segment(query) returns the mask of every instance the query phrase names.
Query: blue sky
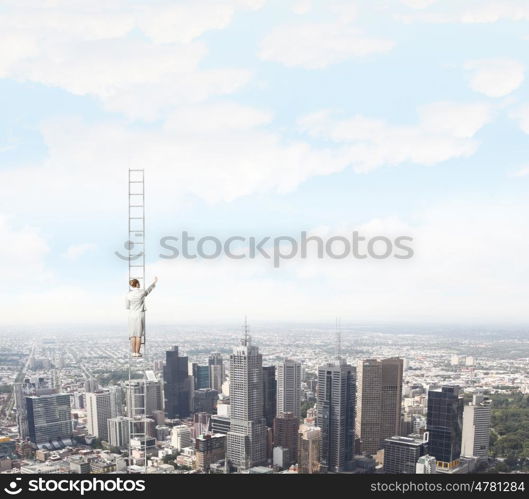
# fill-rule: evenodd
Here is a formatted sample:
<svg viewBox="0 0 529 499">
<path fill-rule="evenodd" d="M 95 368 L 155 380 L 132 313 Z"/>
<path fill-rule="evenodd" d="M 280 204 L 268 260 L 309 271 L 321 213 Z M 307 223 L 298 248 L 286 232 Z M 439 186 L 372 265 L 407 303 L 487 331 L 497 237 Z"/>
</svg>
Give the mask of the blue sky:
<svg viewBox="0 0 529 499">
<path fill-rule="evenodd" d="M 337 315 L 351 321 L 527 322 L 528 255 L 529 100 L 528 83 L 529 5 L 522 0 L 368 0 L 326 1 L 292 0 L 111 1 L 100 4 L 84 0 L 47 2 L 6 0 L 0 9 L 0 232 L 3 241 L 0 268 L 7 281 L 2 312 L 7 324 L 71 323 L 119 323 L 125 319 L 121 298 L 126 289 L 126 267 L 112 255 L 126 237 L 127 168 L 145 167 L 148 186 L 148 275 L 161 278 L 150 308 L 153 322 L 236 321 L 245 313 L 257 320 L 330 321 Z M 358 229 L 371 233 L 412 234 L 417 256 L 410 262 L 381 262 L 294 260 L 275 270 L 265 261 L 159 261 L 158 238 L 187 230 L 195 234 L 296 235 L 302 230 L 323 234 L 346 234 Z"/>
</svg>

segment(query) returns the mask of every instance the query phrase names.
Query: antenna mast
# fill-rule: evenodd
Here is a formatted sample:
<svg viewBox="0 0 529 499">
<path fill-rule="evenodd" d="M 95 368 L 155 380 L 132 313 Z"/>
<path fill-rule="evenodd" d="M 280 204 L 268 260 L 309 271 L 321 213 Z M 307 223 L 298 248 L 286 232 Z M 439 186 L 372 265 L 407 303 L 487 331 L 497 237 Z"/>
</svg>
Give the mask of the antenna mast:
<svg viewBox="0 0 529 499">
<path fill-rule="evenodd" d="M 244 346 L 248 346 L 248 343 L 249 345 L 251 339 L 249 333 L 249 328 L 247 320 L 247 316 L 245 316 L 245 318 L 243 328 L 244 334 L 243 338 L 242 343 Z"/>
<path fill-rule="evenodd" d="M 340 361 L 342 360 L 342 345 L 341 324 L 341 319 L 337 317 L 336 318 L 336 352 L 337 360 Z"/>
</svg>

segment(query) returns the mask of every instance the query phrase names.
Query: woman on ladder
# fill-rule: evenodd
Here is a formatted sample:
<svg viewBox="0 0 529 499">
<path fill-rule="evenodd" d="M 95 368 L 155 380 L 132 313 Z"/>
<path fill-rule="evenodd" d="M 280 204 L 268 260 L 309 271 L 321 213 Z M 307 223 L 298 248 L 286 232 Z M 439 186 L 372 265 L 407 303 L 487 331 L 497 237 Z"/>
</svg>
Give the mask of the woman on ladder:
<svg viewBox="0 0 529 499">
<path fill-rule="evenodd" d="M 132 357 L 140 357 L 143 355 L 140 353 L 142 340 L 145 334 L 145 298 L 154 288 L 159 278 L 155 277 L 154 282 L 146 289 L 141 289 L 138 279 L 133 279 L 128 283 L 133 289 L 126 295 L 125 299 L 126 307 L 129 311 L 128 327 L 129 331 L 129 338 L 131 341 Z"/>
</svg>

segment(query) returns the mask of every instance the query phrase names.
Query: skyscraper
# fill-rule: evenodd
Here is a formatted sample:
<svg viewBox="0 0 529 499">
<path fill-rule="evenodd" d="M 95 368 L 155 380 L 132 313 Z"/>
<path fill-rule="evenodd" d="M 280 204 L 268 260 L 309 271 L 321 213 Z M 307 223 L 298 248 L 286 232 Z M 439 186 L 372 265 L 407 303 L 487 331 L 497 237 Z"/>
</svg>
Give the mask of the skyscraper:
<svg viewBox="0 0 529 499">
<path fill-rule="evenodd" d="M 168 418 L 184 418 L 189 417 L 192 393 L 191 389 L 192 385 L 191 379 L 188 373 L 188 356 L 179 356 L 178 347 L 174 345 L 173 349 L 166 352 L 166 362 L 163 371 L 164 380 L 165 408 Z"/>
<path fill-rule="evenodd" d="M 157 380 L 152 371 L 146 371 L 146 379 L 142 380 L 133 380 L 125 382 L 127 397 L 127 416 L 131 417 L 145 414 L 150 417 L 154 412 L 163 409 L 162 394 L 162 388 L 161 383 Z"/>
<path fill-rule="evenodd" d="M 196 468 L 200 470 L 209 471 L 211 464 L 225 458 L 226 436 L 219 434 L 207 435 L 200 435 L 196 437 L 195 444 Z"/>
<path fill-rule="evenodd" d="M 210 388 L 211 384 L 210 383 L 210 365 L 200 365 L 197 363 L 192 363 L 192 369 L 194 384 L 194 389 L 196 390 L 201 389 Z"/>
<path fill-rule="evenodd" d="M 301 363 L 290 359 L 284 359 L 284 361 L 277 366 L 277 415 L 289 412 L 299 419 L 301 410 Z"/>
<path fill-rule="evenodd" d="M 87 425 L 88 432 L 101 440 L 108 441 L 108 431 L 107 420 L 118 415 L 112 414 L 111 407 L 111 392 L 101 390 L 91 393 L 86 393 Z"/>
<path fill-rule="evenodd" d="M 463 417 L 462 442 L 461 455 L 465 457 L 476 457 L 485 460 L 488 456 L 490 433 L 491 415 L 492 403 L 490 399 L 486 398 L 481 394 L 477 394 L 473 396 L 473 402 L 464 407 Z"/>
<path fill-rule="evenodd" d="M 303 474 L 315 474 L 320 472 L 320 456 L 321 430 L 317 427 L 305 425 L 301 425 L 299 429 L 298 440 L 298 473 Z"/>
<path fill-rule="evenodd" d="M 208 360 L 210 381 L 210 387 L 216 390 L 220 393 L 222 390 L 222 385 L 224 381 L 225 375 L 223 360 L 223 356 L 217 352 L 210 355 Z"/>
<path fill-rule="evenodd" d="M 297 462 L 298 444 L 299 418 L 289 411 L 285 413 L 282 413 L 275 418 L 273 427 L 274 447 L 281 447 L 289 450 L 288 459 L 288 463 L 284 463 L 285 467 Z"/>
<path fill-rule="evenodd" d="M 230 400 L 231 406 L 230 429 L 227 435 L 227 459 L 240 470 L 263 464 L 266 459 L 266 424 L 263 414 L 263 380 L 262 357 L 257 346 L 252 345 L 248 333 L 247 325 L 245 324 L 244 336 L 239 346 L 235 347 L 233 353 L 230 357 Z"/>
<path fill-rule="evenodd" d="M 17 381 L 14 385 L 14 397 L 16 412 L 16 419 L 20 438 L 24 440 L 29 436 L 29 432 L 28 425 L 26 409 L 26 403 L 23 383 Z"/>
<path fill-rule="evenodd" d="M 42 444 L 54 441 L 68 439 L 72 436 L 72 424 L 70 400 L 70 394 L 48 394 L 50 395 L 30 396 L 25 398 L 28 429 L 28 434 L 31 441 L 36 444 Z"/>
<path fill-rule="evenodd" d="M 390 358 L 381 360 L 369 359 L 358 362 L 357 372 L 358 376 L 356 410 L 356 433 L 361 441 L 361 451 L 367 454 L 375 454 L 382 446 L 384 439 L 400 434 L 400 422 L 402 391 L 402 384 L 403 362 L 400 358 Z"/>
<path fill-rule="evenodd" d="M 382 382 L 381 386 L 382 390 L 381 423 L 381 440 L 394 436 L 400 435 L 401 417 L 402 393 L 403 367 L 403 359 L 399 358 L 388 358 L 382 360 Z"/>
<path fill-rule="evenodd" d="M 123 392 L 121 386 L 111 386 L 107 389 L 110 393 L 110 399 L 111 411 L 112 417 L 120 416 L 123 415 Z"/>
<path fill-rule="evenodd" d="M 276 366 L 263 366 L 263 388 L 264 392 L 263 401 L 263 408 L 265 420 L 268 427 L 273 427 L 273 421 L 276 415 L 277 391 L 277 384 L 275 375 L 276 373 Z"/>
<path fill-rule="evenodd" d="M 184 425 L 179 425 L 173 427 L 171 431 L 171 446 L 180 451 L 184 448 L 192 446 L 192 442 L 191 427 Z"/>
<path fill-rule="evenodd" d="M 368 359 L 367 360 L 359 361 L 357 367 L 357 376 L 356 421 L 356 434 L 361 441 L 361 451 L 367 454 L 375 454 L 380 447 L 381 443 L 381 434 L 380 430 L 381 422 L 382 390 L 382 365 L 377 359 Z"/>
<path fill-rule="evenodd" d="M 318 368 L 317 419 L 317 426 L 321 428 L 321 472 L 339 472 L 349 469 L 352 465 L 354 450 L 356 377 L 356 369 L 341 360 L 335 363 L 322 366 Z"/>
<path fill-rule="evenodd" d="M 384 440 L 383 444 L 384 452 L 384 472 L 394 474 L 415 474 L 418 459 L 426 453 L 426 442 L 412 438 L 399 436 L 394 436 Z"/>
<path fill-rule="evenodd" d="M 108 441 L 111 447 L 115 447 L 122 448 L 128 446 L 129 442 L 131 419 L 127 417 L 121 416 L 116 416 L 118 417 L 111 418 L 107 420 Z"/>
<path fill-rule="evenodd" d="M 463 402 L 463 398 L 459 396 L 460 387 L 456 386 L 444 386 L 440 389 L 432 390 L 428 391 L 427 428 L 429 435 L 429 454 L 435 456 L 437 463 L 437 469 L 447 469 L 449 470 L 458 466 L 461 452 L 462 426 Z"/>
<path fill-rule="evenodd" d="M 202 388 L 204 389 L 195 390 L 193 400 L 193 412 L 203 412 L 213 414 L 214 411 L 217 404 L 218 396 L 218 392 L 215 390 L 207 388 Z"/>
</svg>

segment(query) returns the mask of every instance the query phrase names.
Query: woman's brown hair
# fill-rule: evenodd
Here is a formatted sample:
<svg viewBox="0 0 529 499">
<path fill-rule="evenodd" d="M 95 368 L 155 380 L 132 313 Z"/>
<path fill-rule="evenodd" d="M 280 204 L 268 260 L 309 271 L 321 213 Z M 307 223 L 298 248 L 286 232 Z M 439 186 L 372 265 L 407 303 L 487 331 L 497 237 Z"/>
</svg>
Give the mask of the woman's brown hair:
<svg viewBox="0 0 529 499">
<path fill-rule="evenodd" d="M 132 279 L 131 281 L 130 279 L 129 285 L 134 288 L 138 288 L 140 285 L 139 281 L 136 279 Z"/>
</svg>

